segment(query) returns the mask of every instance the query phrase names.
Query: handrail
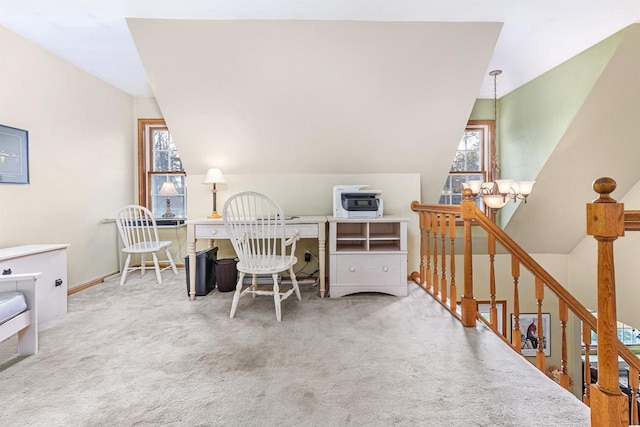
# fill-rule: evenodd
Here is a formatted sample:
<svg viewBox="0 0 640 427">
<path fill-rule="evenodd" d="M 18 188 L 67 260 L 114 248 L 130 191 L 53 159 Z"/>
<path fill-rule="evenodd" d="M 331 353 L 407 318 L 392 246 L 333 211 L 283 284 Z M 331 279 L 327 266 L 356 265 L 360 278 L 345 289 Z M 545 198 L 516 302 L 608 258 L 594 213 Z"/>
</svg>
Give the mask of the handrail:
<svg viewBox="0 0 640 427">
<path fill-rule="evenodd" d="M 486 216 L 480 209 L 476 207 L 476 211 L 475 222 L 483 228 L 488 233 L 493 234 L 498 242 L 510 253 L 516 256 L 522 265 L 526 267 L 531 273 L 541 278 L 558 297 L 566 301 L 570 309 L 584 318 L 584 320 L 591 328 L 595 330 L 597 326 L 597 320 L 589 310 L 585 307 L 542 267 L 523 249 L 514 241 L 501 229 Z M 421 204 L 415 200 L 411 205 L 412 210 L 416 212 L 451 213 L 452 209 L 442 209 L 442 205 Z M 459 215 L 460 208 L 456 206 L 447 206 L 455 209 L 455 213 Z"/>
<path fill-rule="evenodd" d="M 626 231 L 640 231 L 640 210 L 624 210 L 624 226 Z"/>
<path fill-rule="evenodd" d="M 613 280 L 613 266 L 602 267 L 604 280 L 599 274 L 599 279 L 607 282 L 604 292 L 600 291 L 598 309 L 601 319 L 597 318 L 565 288 L 499 227 L 477 207 L 471 198 L 470 190 L 463 191 L 465 198 L 460 206 L 422 204 L 416 201 L 411 203 L 411 209 L 420 214 L 421 242 L 421 256 L 420 273 L 413 272 L 410 277 L 429 292 L 462 321 L 464 326 L 474 326 L 477 317 L 508 343 L 496 329 L 494 321 L 486 321 L 478 312 L 473 293 L 471 237 L 470 227 L 472 223 L 485 230 L 489 239 L 489 247 L 492 320 L 495 312 L 495 277 L 493 262 L 496 240 L 512 257 L 512 274 L 514 278 L 514 313 L 516 317 L 516 331 L 519 311 L 518 292 L 519 269 L 520 264 L 536 278 L 536 298 L 539 306 L 538 317 L 541 321 L 542 288 L 546 286 L 560 300 L 560 318 L 563 336 L 561 385 L 569 388 L 569 379 L 566 370 L 566 352 L 565 331 L 568 309 L 583 322 L 582 334 L 588 358 L 590 343 L 589 330 L 598 333 L 598 323 L 603 329 L 598 341 L 598 366 L 603 365 L 596 385 L 591 387 L 594 393 L 590 403 L 588 365 L 585 369 L 586 392 L 583 401 L 592 407 L 592 425 L 619 425 L 629 421 L 626 396 L 619 394 L 617 372 L 613 373 L 613 358 L 617 366 L 618 355 L 627 362 L 634 377 L 630 382 L 630 387 L 638 382 L 636 377 L 640 371 L 640 359 L 611 333 L 611 321 L 604 320 L 605 314 L 615 313 L 615 298 L 600 293 L 616 295 Z M 606 256 L 612 257 L 612 243 L 617 236 L 625 234 L 622 230 L 640 230 L 640 211 L 622 211 L 622 207 L 607 195 L 615 188 L 615 181 L 606 178 L 595 181 L 594 189 L 601 194 L 594 208 L 587 204 L 588 221 L 601 221 L 596 224 L 587 223 L 587 232 L 595 237 L 597 241 L 609 250 Z M 454 220 L 464 220 L 464 272 L 465 286 L 462 298 L 462 314 L 456 312 L 455 283 L 451 283 L 451 300 L 447 301 L 447 278 L 443 276 L 446 266 L 444 254 L 447 225 L 451 225 Z M 538 347 L 536 359 L 539 369 L 544 370 L 544 352 Z M 617 420 L 609 420 L 611 412 L 604 411 L 613 407 L 621 412 Z M 631 420 L 637 424 L 638 414 L 636 406 L 632 405 Z M 519 352 L 520 344 L 518 336 L 511 346 Z M 603 310 L 602 298 L 614 306 Z M 638 387 L 631 393 L 634 403 Z M 442 274 L 438 275 L 440 257 L 442 258 L 440 270 Z M 442 242 L 442 247 L 439 251 L 439 238 Z M 453 245 L 449 256 L 453 258 Z M 451 270 L 455 270 L 452 259 Z M 455 232 L 450 238 L 455 239 Z M 617 218 L 620 224 L 614 223 Z M 603 262 L 600 255 L 599 263 Z"/>
<path fill-rule="evenodd" d="M 567 303 L 568 307 L 572 311 L 595 332 L 597 333 L 597 320 L 595 316 L 558 282 L 525 251 L 501 229 L 487 217 L 483 213 L 483 212 L 477 208 L 481 215 L 476 215 L 476 220 L 479 225 L 488 232 L 491 232 L 501 244 L 506 249 L 517 257 L 521 263 L 533 274 L 541 278 L 544 282 L 556 295 L 560 299 Z M 622 342 L 618 340 L 617 347 L 618 353 L 628 364 L 640 370 L 640 359 Z"/>
<path fill-rule="evenodd" d="M 487 232 L 493 234 L 498 242 L 509 252 L 517 257 L 521 264 L 527 268 L 534 275 L 540 277 L 543 281 L 558 297 L 566 302 L 571 310 L 575 313 L 594 330 L 597 326 L 597 320 L 589 310 L 585 307 L 523 249 L 500 228 L 482 213 L 480 209 L 476 208 L 481 215 L 476 215 L 476 222 Z"/>
</svg>

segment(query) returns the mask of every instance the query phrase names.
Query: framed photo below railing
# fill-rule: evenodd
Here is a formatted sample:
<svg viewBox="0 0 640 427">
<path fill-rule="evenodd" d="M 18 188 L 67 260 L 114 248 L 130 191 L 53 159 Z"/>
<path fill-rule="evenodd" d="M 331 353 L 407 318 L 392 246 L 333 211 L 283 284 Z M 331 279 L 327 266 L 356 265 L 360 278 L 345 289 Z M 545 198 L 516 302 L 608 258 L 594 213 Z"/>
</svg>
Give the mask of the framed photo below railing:
<svg viewBox="0 0 640 427">
<path fill-rule="evenodd" d="M 550 313 L 542 313 L 542 328 L 538 323 L 538 313 L 519 313 L 519 326 L 521 337 L 521 353 L 526 356 L 535 356 L 539 345 L 543 346 L 545 356 L 551 356 L 550 317 Z M 515 315 L 511 314 L 512 335 L 514 333 L 513 328 Z M 512 337 L 512 343 L 514 342 L 513 335 Z"/>
</svg>

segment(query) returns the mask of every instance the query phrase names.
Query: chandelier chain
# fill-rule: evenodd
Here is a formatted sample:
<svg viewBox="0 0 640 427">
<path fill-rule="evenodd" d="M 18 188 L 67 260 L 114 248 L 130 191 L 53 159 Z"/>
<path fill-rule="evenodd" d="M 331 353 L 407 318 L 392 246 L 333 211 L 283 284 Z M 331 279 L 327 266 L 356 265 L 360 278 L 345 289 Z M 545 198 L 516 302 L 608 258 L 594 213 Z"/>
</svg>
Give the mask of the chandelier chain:
<svg viewBox="0 0 640 427">
<path fill-rule="evenodd" d="M 497 76 L 501 74 L 503 70 L 494 70 L 489 73 L 494 79 L 494 140 L 493 149 L 490 168 L 491 168 L 492 180 L 500 179 L 500 170 L 499 161 L 497 153 L 498 147 L 498 124 L 497 101 Z"/>
</svg>

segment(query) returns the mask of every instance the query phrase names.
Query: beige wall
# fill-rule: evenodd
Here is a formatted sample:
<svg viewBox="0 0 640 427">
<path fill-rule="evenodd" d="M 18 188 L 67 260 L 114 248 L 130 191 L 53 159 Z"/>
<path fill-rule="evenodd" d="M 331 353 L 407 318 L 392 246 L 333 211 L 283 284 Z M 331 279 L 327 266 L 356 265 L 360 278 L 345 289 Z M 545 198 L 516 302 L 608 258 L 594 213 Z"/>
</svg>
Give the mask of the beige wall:
<svg viewBox="0 0 640 427">
<path fill-rule="evenodd" d="M 31 182 L 27 185 L 0 184 L 0 247 L 39 243 L 69 243 L 69 286 L 72 287 L 117 271 L 116 226 L 101 223 L 101 219 L 112 217 L 120 206 L 136 201 L 137 118 L 163 117 L 155 98 L 132 98 L 0 26 L 0 123 L 29 130 Z M 409 209 L 409 202 L 420 199 L 420 174 L 373 174 L 355 175 L 291 173 L 263 174 L 227 174 L 228 183 L 220 188 L 219 207 L 235 191 L 254 189 L 271 194 L 279 200 L 286 211 L 295 214 L 331 213 L 331 187 L 336 184 L 368 184 L 383 191 L 385 213 L 409 216 L 414 222 L 410 224 L 410 242 L 409 271 L 417 270 L 418 262 L 416 218 Z M 569 288 L 590 308 L 595 307 L 595 241 L 587 236 L 566 259 L 564 255 L 548 255 L 567 265 Z M 634 233 L 616 241 L 616 251 L 618 287 L 625 298 L 618 300 L 620 320 L 633 325 L 640 324 L 634 305 L 638 295 L 634 265 L 639 250 Z M 210 187 L 200 184 L 204 171 L 189 171 L 189 218 L 205 217 L 211 207 Z M 178 242 L 172 249 L 180 262 L 185 253 L 184 230 L 162 232 Z M 640 189 L 636 187 L 623 198 L 631 210 L 640 204 Z M 223 251 L 221 256 L 232 256 Z"/>
<path fill-rule="evenodd" d="M 181 156 L 188 173 L 203 173 L 213 163 L 228 173 L 276 173 L 321 174 L 420 173 L 422 201 L 437 202 L 459 140 L 482 82 L 502 24 L 494 22 L 461 23 L 268 20 L 164 20 L 129 18 L 127 22 L 158 102 L 176 141 L 181 144 Z"/>
<path fill-rule="evenodd" d="M 408 237 L 409 252 L 408 271 L 416 271 L 419 263 L 417 216 L 410 209 L 411 202 L 420 199 L 420 175 L 415 173 L 377 174 L 312 174 L 290 173 L 286 171 L 276 174 L 228 174 L 223 170 L 227 183 L 218 185 L 218 211 L 221 212 L 225 201 L 231 195 L 241 191 L 259 191 L 276 199 L 287 215 L 332 215 L 332 190 L 334 185 L 343 184 L 355 184 L 370 185 L 370 189 L 381 190 L 385 215 L 400 215 L 410 218 Z M 201 184 L 205 173 L 191 173 L 187 173 L 187 189 L 188 217 L 192 219 L 206 217 L 212 210 L 211 186 Z M 186 253 L 186 228 L 161 230 L 161 238 L 174 241 L 170 249 L 174 258 L 178 264 L 183 264 Z M 135 127 L 139 118 L 162 118 L 162 113 L 154 98 L 136 98 L 134 103 Z M 317 242 L 302 240 L 297 247 L 300 260 L 306 249 L 318 254 Z M 219 241 L 215 243 L 220 249 L 219 258 L 235 256 L 232 248 L 227 241 Z M 206 248 L 207 242 L 203 241 L 198 243 L 198 249 Z M 180 140 L 176 140 L 176 147 L 181 151 Z M 137 157 L 137 143 L 133 154 Z M 210 167 L 219 167 L 213 163 Z"/>
<path fill-rule="evenodd" d="M 624 30 L 504 97 L 501 101 L 500 125 L 502 176 L 519 179 L 536 179 L 536 184 L 526 206 L 520 204 L 507 225 L 500 221 L 506 231 L 528 251 L 536 253 L 570 253 L 585 235 L 584 205 L 595 197 L 590 184 L 599 177 L 610 176 L 617 180 L 619 192 L 625 193 L 640 180 L 640 171 L 637 160 L 640 156 L 640 146 L 637 142 L 637 122 L 640 115 L 640 57 L 637 52 L 640 45 L 640 24 L 635 24 Z M 506 220 L 515 203 L 511 203 L 501 210 L 501 220 Z M 542 156 L 535 154 L 537 150 L 548 153 Z M 518 170 L 526 174 L 518 176 Z"/>
<path fill-rule="evenodd" d="M 638 265 L 640 258 L 640 232 L 626 232 L 625 236 L 618 238 L 614 243 L 614 257 L 618 320 L 634 327 L 640 328 L 640 312 L 637 307 L 640 300 L 640 293 Z M 569 289 L 584 305 L 593 310 L 597 310 L 597 241 L 591 236 L 586 236 L 570 254 L 570 284 Z M 636 183 L 628 193 L 623 195 L 613 193 L 612 197 L 625 204 L 625 210 L 635 210 L 640 209 L 640 183 Z"/>
<path fill-rule="evenodd" d="M 286 215 L 332 215 L 332 196 L 333 186 L 341 184 L 361 185 L 370 185 L 370 189 L 381 190 L 384 204 L 384 214 L 402 216 L 410 218 L 408 235 L 409 257 L 408 271 L 416 271 L 419 264 L 418 237 L 418 218 L 410 209 L 411 202 L 420 198 L 420 174 L 300 174 L 282 172 L 278 174 L 225 174 L 226 183 L 218 186 L 218 211 L 221 212 L 226 199 L 237 192 L 250 190 L 264 193 L 278 201 Z M 188 199 L 188 210 L 190 219 L 204 217 L 211 212 L 212 206 L 211 186 L 201 184 L 204 174 L 191 174 L 187 177 Z M 317 241 L 304 241 L 300 243 L 301 254 L 308 247 L 317 256 Z M 225 257 L 234 255 L 227 243 L 217 242 L 221 249 L 220 256 Z"/>
<path fill-rule="evenodd" d="M 45 243 L 69 243 L 68 270 L 68 286 L 72 287 L 117 271 L 116 230 L 114 224 L 100 224 L 103 218 L 113 217 L 118 207 L 133 200 L 133 178 L 132 135 L 133 99 L 127 95 L 0 26 L 0 124 L 29 130 L 29 150 L 30 184 L 22 185 L 0 184 L 0 247 Z"/>
</svg>

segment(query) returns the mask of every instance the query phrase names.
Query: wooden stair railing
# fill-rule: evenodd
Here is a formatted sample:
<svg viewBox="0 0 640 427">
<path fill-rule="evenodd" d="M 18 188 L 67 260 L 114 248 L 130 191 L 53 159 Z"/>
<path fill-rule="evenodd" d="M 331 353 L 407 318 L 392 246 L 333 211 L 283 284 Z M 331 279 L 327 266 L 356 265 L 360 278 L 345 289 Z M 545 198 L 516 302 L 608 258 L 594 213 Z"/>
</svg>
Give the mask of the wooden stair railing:
<svg viewBox="0 0 640 427">
<path fill-rule="evenodd" d="M 624 234 L 625 226 L 629 230 L 640 230 L 640 211 L 623 211 L 623 206 L 608 196 L 615 188 L 615 182 L 607 177 L 594 181 L 593 188 L 601 196 L 587 207 L 587 233 L 598 241 L 598 319 L 475 205 L 468 188 L 463 191 L 464 198 L 460 206 L 440 205 L 425 205 L 414 201 L 410 208 L 419 215 L 420 235 L 420 272 L 413 272 L 411 278 L 444 306 L 467 327 L 474 327 L 478 319 L 482 321 L 516 351 L 522 355 L 522 343 L 519 323 L 521 266 L 533 276 L 535 303 L 537 307 L 537 325 L 543 325 L 542 315 L 546 289 L 558 299 L 557 308 L 561 331 L 561 355 L 559 384 L 567 390 L 570 386 L 566 329 L 570 312 L 582 323 L 582 338 L 584 349 L 584 367 L 583 402 L 591 407 L 591 426 L 616 426 L 638 424 L 638 411 L 636 401 L 640 371 L 640 359 L 617 339 L 613 255 L 613 241 Z M 495 264 L 496 242 L 511 256 L 511 275 L 513 279 L 513 326 L 511 343 L 498 329 Z M 488 321 L 479 313 L 474 294 L 472 224 L 486 231 L 489 277 L 482 281 L 487 282 L 490 306 Z M 459 304 L 456 280 L 455 246 L 456 231 L 462 226 L 462 250 L 463 286 Z M 619 390 L 618 356 L 629 365 L 629 387 L 632 391 L 631 401 L 635 404 L 629 405 L 629 398 Z M 592 331 L 598 334 L 597 354 L 598 360 L 598 383 L 591 384 L 590 360 Z M 543 345 L 537 345 L 535 366 L 545 374 L 545 357 Z M 540 344 L 544 339 L 542 327 L 538 327 Z"/>
</svg>

